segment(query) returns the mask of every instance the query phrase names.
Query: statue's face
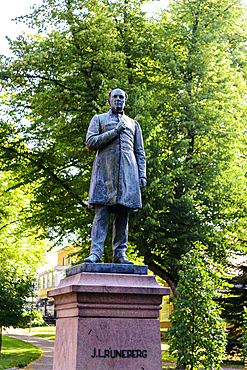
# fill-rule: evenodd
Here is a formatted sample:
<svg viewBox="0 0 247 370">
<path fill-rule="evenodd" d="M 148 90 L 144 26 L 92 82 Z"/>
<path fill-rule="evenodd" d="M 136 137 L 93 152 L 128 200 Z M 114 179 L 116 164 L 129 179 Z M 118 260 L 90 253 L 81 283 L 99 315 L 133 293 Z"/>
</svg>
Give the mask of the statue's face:
<svg viewBox="0 0 247 370">
<path fill-rule="evenodd" d="M 125 93 L 123 90 L 119 89 L 112 90 L 109 102 L 110 105 L 112 110 L 113 111 L 117 113 L 121 113 L 123 110 L 125 106 L 126 100 Z"/>
</svg>

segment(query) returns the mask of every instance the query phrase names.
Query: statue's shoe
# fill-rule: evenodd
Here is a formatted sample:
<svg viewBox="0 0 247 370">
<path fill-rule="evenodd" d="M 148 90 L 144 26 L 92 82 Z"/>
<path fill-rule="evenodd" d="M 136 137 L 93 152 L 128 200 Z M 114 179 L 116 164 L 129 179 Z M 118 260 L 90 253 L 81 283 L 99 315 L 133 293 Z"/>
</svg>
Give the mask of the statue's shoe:
<svg viewBox="0 0 247 370">
<path fill-rule="evenodd" d="M 119 255 L 117 254 L 113 256 L 113 263 L 124 264 L 134 264 L 133 262 L 128 260 L 124 254 Z"/>
<path fill-rule="evenodd" d="M 97 255 L 93 254 L 90 255 L 90 256 L 84 259 L 84 262 L 87 263 L 101 263 L 101 261 Z"/>
</svg>

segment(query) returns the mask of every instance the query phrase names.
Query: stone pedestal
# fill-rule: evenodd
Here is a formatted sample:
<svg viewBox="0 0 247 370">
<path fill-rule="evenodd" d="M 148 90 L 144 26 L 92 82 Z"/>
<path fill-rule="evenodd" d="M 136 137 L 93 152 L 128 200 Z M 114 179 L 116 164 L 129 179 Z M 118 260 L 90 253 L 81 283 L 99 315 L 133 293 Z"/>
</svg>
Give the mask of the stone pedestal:
<svg viewBox="0 0 247 370">
<path fill-rule="evenodd" d="M 95 265 L 84 264 L 80 267 L 74 266 L 74 273 L 70 268 L 67 273 L 68 277 L 62 280 L 57 288 L 48 292 L 48 296 L 53 296 L 55 300 L 55 308 L 57 312 L 57 326 L 56 333 L 53 370 L 162 370 L 161 359 L 160 330 L 158 317 L 162 296 L 170 294 L 170 288 L 161 287 L 153 276 L 142 275 L 144 270 L 137 266 L 138 273 L 135 275 L 135 268 L 126 265 L 119 266 L 119 271 L 109 273 L 106 265 L 97 264 L 96 269 L 101 271 L 95 272 Z"/>
</svg>

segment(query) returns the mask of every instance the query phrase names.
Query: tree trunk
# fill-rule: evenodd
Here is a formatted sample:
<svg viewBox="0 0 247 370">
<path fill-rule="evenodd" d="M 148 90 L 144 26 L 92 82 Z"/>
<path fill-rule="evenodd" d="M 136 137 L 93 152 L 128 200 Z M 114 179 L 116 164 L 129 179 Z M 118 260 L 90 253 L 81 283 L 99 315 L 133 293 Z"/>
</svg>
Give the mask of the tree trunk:
<svg viewBox="0 0 247 370">
<path fill-rule="evenodd" d="M 1 355 L 2 341 L 2 335 L 3 329 L 1 325 L 0 328 L 0 353 Z"/>
<path fill-rule="evenodd" d="M 157 275 L 162 279 L 165 280 L 171 289 L 173 294 L 173 297 L 177 299 L 178 295 L 176 288 L 177 288 L 177 282 L 174 281 L 171 276 L 168 276 L 168 274 L 164 272 L 164 271 L 159 265 L 152 261 L 149 261 L 148 257 L 144 256 L 144 260 L 145 264 L 147 264 L 149 269 Z"/>
</svg>

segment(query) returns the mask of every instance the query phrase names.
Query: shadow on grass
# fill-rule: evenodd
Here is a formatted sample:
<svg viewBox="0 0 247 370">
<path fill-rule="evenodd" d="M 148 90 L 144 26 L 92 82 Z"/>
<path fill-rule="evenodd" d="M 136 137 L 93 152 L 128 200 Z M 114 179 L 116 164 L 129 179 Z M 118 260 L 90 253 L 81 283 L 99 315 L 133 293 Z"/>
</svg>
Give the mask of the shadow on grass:
<svg viewBox="0 0 247 370">
<path fill-rule="evenodd" d="M 2 352 L 0 355 L 0 370 L 8 369 L 9 368 L 16 367 L 23 368 L 31 362 L 38 359 L 42 353 L 41 349 L 29 343 L 19 340 L 19 339 L 3 336 Z"/>
</svg>

